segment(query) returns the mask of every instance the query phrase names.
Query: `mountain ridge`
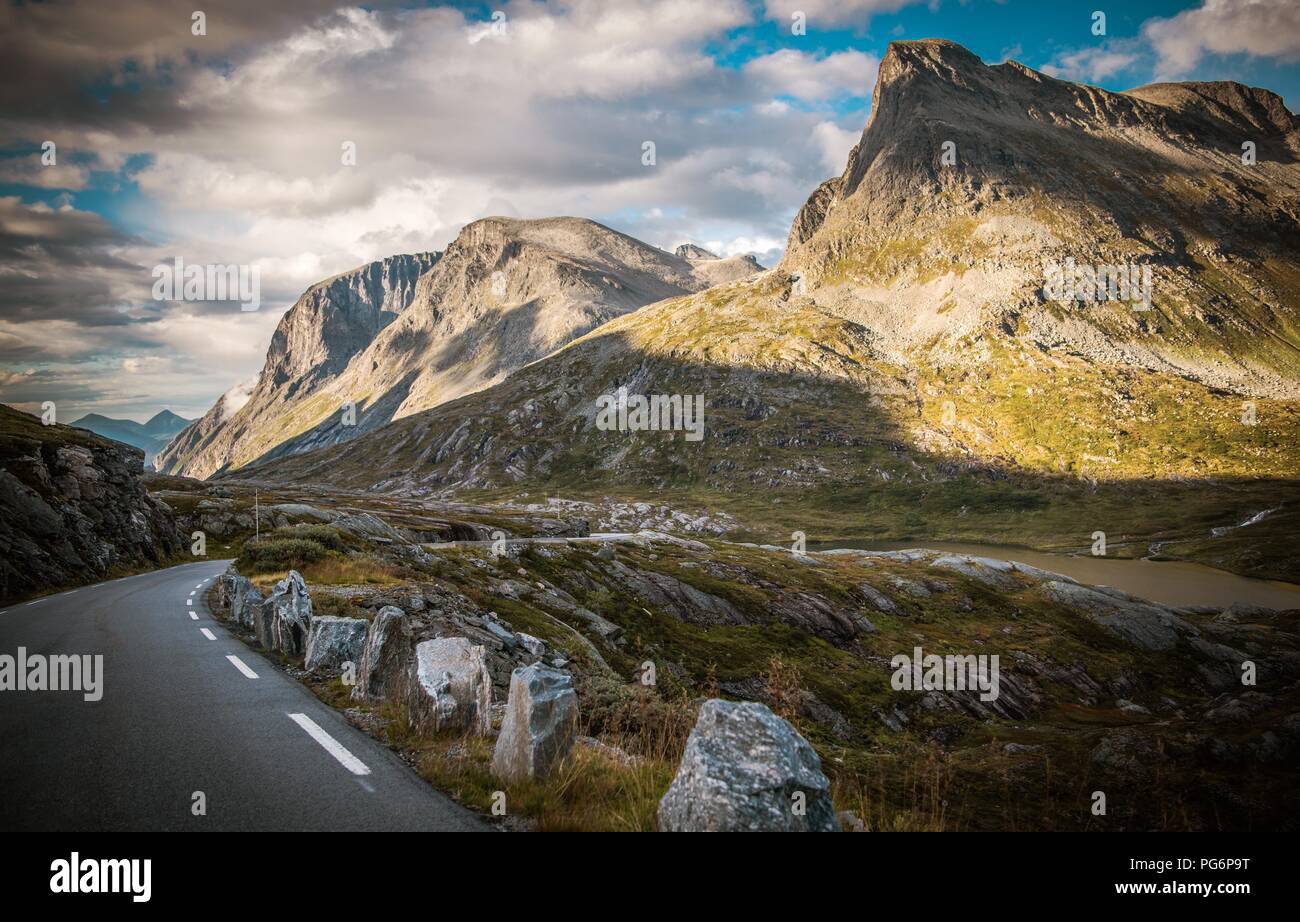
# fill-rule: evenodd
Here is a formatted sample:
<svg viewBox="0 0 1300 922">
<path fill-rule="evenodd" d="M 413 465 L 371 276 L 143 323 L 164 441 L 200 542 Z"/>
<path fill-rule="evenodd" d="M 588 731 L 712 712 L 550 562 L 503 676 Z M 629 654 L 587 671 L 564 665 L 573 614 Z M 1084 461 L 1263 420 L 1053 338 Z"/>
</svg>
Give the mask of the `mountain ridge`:
<svg viewBox="0 0 1300 922">
<path fill-rule="evenodd" d="M 225 468 L 346 441 L 387 422 L 499 381 L 508 372 L 543 356 L 605 320 L 657 301 L 762 269 L 752 258 L 692 260 L 660 250 L 590 220 L 570 217 L 531 219 L 491 217 L 469 223 L 443 252 L 405 271 L 407 275 L 391 311 L 371 302 L 376 262 L 312 286 L 285 316 L 272 342 L 265 366 L 247 400 L 230 413 L 224 396 L 202 420 L 170 446 L 163 458 L 163 472 L 205 477 Z M 341 285 L 367 308 L 359 326 L 333 303 L 332 290 Z M 335 337 L 319 332 L 340 316 L 345 332 Z"/>
<path fill-rule="evenodd" d="M 1036 74 L 1021 65 L 986 65 L 952 42 L 893 43 L 881 66 L 873 113 L 842 174 L 814 191 L 792 226 L 791 244 L 780 266 L 754 277 L 664 301 L 608 322 L 491 388 L 406 418 L 350 445 L 250 467 L 239 476 L 423 495 L 469 491 L 501 497 L 542 488 L 572 495 L 664 496 L 746 513 L 751 523 L 860 529 L 867 512 L 890 527 L 1026 538 L 1035 516 L 1055 535 L 1103 508 L 1114 532 L 1170 532 L 1189 545 L 1244 512 L 1292 503 L 1300 426 L 1299 244 L 1277 230 L 1297 208 L 1300 173 L 1281 128 L 1264 140 L 1259 175 L 1247 170 L 1222 120 Z M 633 393 L 706 394 L 709 436 L 693 447 L 669 433 L 595 432 L 595 399 L 620 387 Z M 1061 304 L 1044 295 L 1045 261 L 1151 263 L 1156 278 L 1150 312 L 1123 303 Z M 956 138 L 956 162 L 942 165 L 943 141 Z M 1268 554 L 1217 545 L 1205 554 Z M 1268 572 L 1295 572 L 1294 553 Z M 1006 84 L 1008 97 L 990 100 L 988 87 Z M 1162 88 L 1158 94 L 1193 104 L 1186 94 Z M 1269 99 L 1224 89 L 1225 99 Z M 1259 419 L 1243 423 L 1248 399 Z"/>
<path fill-rule="evenodd" d="M 144 452 L 144 463 L 149 466 L 176 435 L 192 422 L 164 408 L 143 424 L 130 419 L 119 419 L 96 413 L 87 414 L 69 424 L 74 427 L 83 428 L 105 437 L 127 444 Z"/>
</svg>

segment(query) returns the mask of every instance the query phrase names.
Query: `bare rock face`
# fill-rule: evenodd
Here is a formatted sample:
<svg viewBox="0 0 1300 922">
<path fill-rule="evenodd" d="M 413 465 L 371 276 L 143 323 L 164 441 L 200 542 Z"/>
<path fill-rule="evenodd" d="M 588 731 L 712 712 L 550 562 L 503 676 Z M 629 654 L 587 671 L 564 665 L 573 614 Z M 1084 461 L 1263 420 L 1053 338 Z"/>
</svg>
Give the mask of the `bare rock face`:
<svg viewBox="0 0 1300 922">
<path fill-rule="evenodd" d="M 291 570 L 287 576 L 277 583 L 272 593 L 263 604 L 263 609 L 270 609 L 271 618 L 270 631 L 270 648 L 294 656 L 301 655 L 304 651 L 312 619 L 312 605 L 305 582 L 297 570 Z"/>
<path fill-rule="evenodd" d="M 711 699 L 702 705 L 698 719 L 689 737 L 678 773 L 659 805 L 660 831 L 838 831 L 839 827 L 831 802 L 829 781 L 823 773 L 817 753 L 797 731 L 763 705 Z"/>
<path fill-rule="evenodd" d="M 47 587 L 103 579 L 113 567 L 154 566 L 183 551 L 184 543 L 170 509 L 147 493 L 142 478 L 143 452 L 83 430 L 60 425 L 44 426 L 37 417 L 0 405 L 0 603 Z"/>
<path fill-rule="evenodd" d="M 306 642 L 304 668 L 309 672 L 341 670 L 350 663 L 355 667 L 362 656 L 366 641 L 368 623 L 363 619 L 332 616 L 318 616 L 311 619 Z"/>
<path fill-rule="evenodd" d="M 236 458 L 239 439 L 247 435 L 251 419 L 292 399 L 302 400 L 340 373 L 377 335 L 411 304 L 417 280 L 437 261 L 438 253 L 422 253 L 385 258 L 313 285 L 282 318 L 269 347 L 265 366 L 254 384 L 236 387 L 222 396 L 208 413 L 182 430 L 155 459 L 158 472 L 207 477 Z"/>
<path fill-rule="evenodd" d="M 554 764 L 564 758 L 572 746 L 578 717 L 577 700 L 569 673 L 538 664 L 515 669 L 512 675 L 504 720 L 495 747 L 492 765 L 493 774 L 504 780 L 538 779 L 546 776 Z"/>
<path fill-rule="evenodd" d="M 226 397 L 178 436 L 158 458 L 159 471 L 205 478 L 219 471 L 346 441 L 389 422 L 487 387 L 608 320 L 653 302 L 682 295 L 761 271 L 751 257 L 689 259 L 663 251 L 588 220 L 568 217 L 531 220 L 491 217 L 469 223 L 443 253 L 390 257 L 314 286 L 284 315 L 256 384 L 237 401 Z"/>
<path fill-rule="evenodd" d="M 379 610 L 369 627 L 357 675 L 357 683 L 351 694 L 356 699 L 379 699 L 398 693 L 410 662 L 410 638 L 406 615 L 401 609 L 388 604 Z"/>
<path fill-rule="evenodd" d="M 409 701 L 412 723 L 417 727 L 435 732 L 452 729 L 485 736 L 491 729 L 491 681 L 484 647 L 472 644 L 463 636 L 424 641 L 416 646 Z"/>
<path fill-rule="evenodd" d="M 1138 648 L 1149 651 L 1168 651 L 1176 647 L 1182 638 L 1189 638 L 1197 634 L 1196 628 L 1167 608 L 1107 587 L 1093 587 L 1053 580 L 1042 585 L 1045 597 L 1079 612 Z"/>
</svg>

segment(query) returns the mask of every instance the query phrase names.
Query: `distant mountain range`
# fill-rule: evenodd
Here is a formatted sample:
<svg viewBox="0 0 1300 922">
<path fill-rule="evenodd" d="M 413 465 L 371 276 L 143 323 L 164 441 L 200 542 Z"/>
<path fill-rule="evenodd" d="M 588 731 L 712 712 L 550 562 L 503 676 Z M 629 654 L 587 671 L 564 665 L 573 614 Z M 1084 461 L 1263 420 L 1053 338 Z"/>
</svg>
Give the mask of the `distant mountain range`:
<svg viewBox="0 0 1300 922">
<path fill-rule="evenodd" d="M 72 421 L 71 426 L 88 430 L 102 436 L 139 448 L 145 452 L 145 465 L 152 465 L 158 453 L 180 432 L 192 421 L 164 409 L 142 424 L 133 420 L 112 418 L 93 413 Z"/>
</svg>

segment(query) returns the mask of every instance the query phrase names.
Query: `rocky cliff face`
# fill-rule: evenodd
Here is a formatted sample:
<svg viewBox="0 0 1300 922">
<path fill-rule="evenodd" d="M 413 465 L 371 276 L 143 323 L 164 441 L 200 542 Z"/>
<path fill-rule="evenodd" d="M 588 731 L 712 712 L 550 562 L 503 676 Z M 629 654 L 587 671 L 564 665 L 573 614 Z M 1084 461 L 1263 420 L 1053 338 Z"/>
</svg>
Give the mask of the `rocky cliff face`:
<svg viewBox="0 0 1300 922">
<path fill-rule="evenodd" d="M 203 477 L 230 464 L 238 451 L 238 442 L 263 419 L 280 411 L 290 402 L 303 402 L 336 376 L 390 323 L 411 304 L 418 279 L 437 261 L 438 253 L 392 256 L 313 285 L 283 317 L 273 337 L 262 372 L 252 384 L 237 387 L 223 395 L 205 415 L 185 428 L 158 454 L 155 465 L 159 472 Z"/>
<path fill-rule="evenodd" d="M 259 459 L 277 458 L 350 440 L 385 423 L 487 387 L 608 320 L 654 302 L 690 293 L 761 269 L 751 257 L 689 258 L 665 252 L 591 221 L 575 218 L 530 220 L 487 218 L 468 225 L 444 253 L 425 257 L 394 257 L 314 287 L 286 315 L 268 351 L 267 363 L 247 402 L 233 412 L 225 398 L 160 456 L 160 471 L 203 477 Z"/>
<path fill-rule="evenodd" d="M 142 480 L 143 451 L 67 426 L 43 426 L 37 418 L 0 405 L 0 604 L 43 589 L 103 579 L 117 568 L 144 567 L 160 564 L 183 551 L 184 541 L 169 509 L 146 492 Z"/>
</svg>

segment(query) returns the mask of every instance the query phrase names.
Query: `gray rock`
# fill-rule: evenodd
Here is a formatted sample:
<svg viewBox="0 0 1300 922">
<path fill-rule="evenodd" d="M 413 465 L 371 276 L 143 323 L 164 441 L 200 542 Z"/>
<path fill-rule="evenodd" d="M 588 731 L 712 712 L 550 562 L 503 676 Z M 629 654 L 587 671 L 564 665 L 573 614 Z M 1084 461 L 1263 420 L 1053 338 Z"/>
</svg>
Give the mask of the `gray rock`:
<svg viewBox="0 0 1300 922">
<path fill-rule="evenodd" d="M 865 832 L 865 826 L 862 820 L 852 811 L 840 811 L 837 815 L 837 819 L 843 832 Z"/>
<path fill-rule="evenodd" d="M 1043 584 L 1043 592 L 1046 597 L 1084 615 L 1139 648 L 1152 651 L 1167 651 L 1173 649 L 1181 638 L 1195 635 L 1197 629 L 1165 607 L 1139 599 L 1106 587 L 1091 587 L 1059 581 L 1053 581 Z"/>
<path fill-rule="evenodd" d="M 347 663 L 356 665 L 362 657 L 367 638 L 367 623 L 364 619 L 329 616 L 318 616 L 311 619 L 306 643 L 304 668 L 310 672 L 325 670 L 342 670 Z"/>
<path fill-rule="evenodd" d="M 409 626 L 404 611 L 394 606 L 385 606 L 379 611 L 369 627 L 357 674 L 357 684 L 351 693 L 354 699 L 378 699 L 399 694 L 409 665 L 410 653 Z"/>
<path fill-rule="evenodd" d="M 863 596 L 872 607 L 881 612 L 889 614 L 899 614 L 899 607 L 886 595 L 868 584 L 864 583 L 858 586 L 858 593 Z"/>
<path fill-rule="evenodd" d="M 465 637 L 451 637 L 424 641 L 416 646 L 411 686 L 410 707 L 412 722 L 418 728 L 436 732 L 447 729 L 457 729 L 486 736 L 491 726 L 491 680 L 484 646 L 471 644 Z"/>
<path fill-rule="evenodd" d="M 993 558 L 951 554 L 944 554 L 930 562 L 930 567 L 942 569 L 960 573 L 996 589 L 1010 589 L 1016 586 L 1015 580 L 1008 575 L 1016 569 L 1011 563 Z"/>
<path fill-rule="evenodd" d="M 496 621 L 491 618 L 484 619 L 483 628 L 500 642 L 505 649 L 512 649 L 518 645 L 515 634 Z"/>
<path fill-rule="evenodd" d="M 271 648 L 293 656 L 302 655 L 312 618 L 312 605 L 305 582 L 297 570 L 291 570 L 287 576 L 277 583 L 264 605 L 272 607 L 274 616 L 271 637 Z"/>
<path fill-rule="evenodd" d="M 1167 758 L 1155 742 L 1149 737 L 1133 731 L 1122 730 L 1113 732 L 1103 738 L 1090 755 L 1091 764 L 1106 772 L 1126 778 L 1139 779 L 1150 777 Z"/>
<path fill-rule="evenodd" d="M 529 634 L 522 632 L 517 632 L 515 636 L 522 647 L 531 655 L 540 657 L 545 655 L 547 648 L 546 643 L 542 640 Z"/>
<path fill-rule="evenodd" d="M 1145 707 L 1134 702 L 1124 699 L 1117 699 L 1115 703 L 1120 710 L 1126 713 L 1138 716 L 1150 716 L 1150 711 Z"/>
<path fill-rule="evenodd" d="M 252 626 L 260 646 L 269 650 L 274 648 L 275 636 L 275 607 L 270 599 L 263 599 L 258 591 L 254 590 L 246 594 L 243 604 L 248 607 L 249 614 L 252 619 Z"/>
<path fill-rule="evenodd" d="M 1008 754 L 1021 754 L 1034 752 L 1043 748 L 1039 745 L 1015 743 L 1016 742 L 1009 742 L 1004 745 L 1003 750 Z"/>
<path fill-rule="evenodd" d="M 235 577 L 231 580 L 230 593 L 230 612 L 232 620 L 242 627 L 251 629 L 254 625 L 256 608 L 261 605 L 264 598 L 259 590 L 254 588 L 251 581 L 243 577 Z"/>
<path fill-rule="evenodd" d="M 662 831 L 837 831 L 839 827 L 830 799 L 830 786 L 815 751 L 796 730 L 761 704 L 729 702 L 713 698 L 702 705 L 697 723 L 692 730 L 675 779 L 659 805 L 659 824 Z"/>
<path fill-rule="evenodd" d="M 496 777 L 509 781 L 544 778 L 555 764 L 567 755 L 573 743 L 578 715 L 577 701 L 570 674 L 538 664 L 513 670 L 503 724 L 494 751 L 492 770 Z"/>
</svg>

